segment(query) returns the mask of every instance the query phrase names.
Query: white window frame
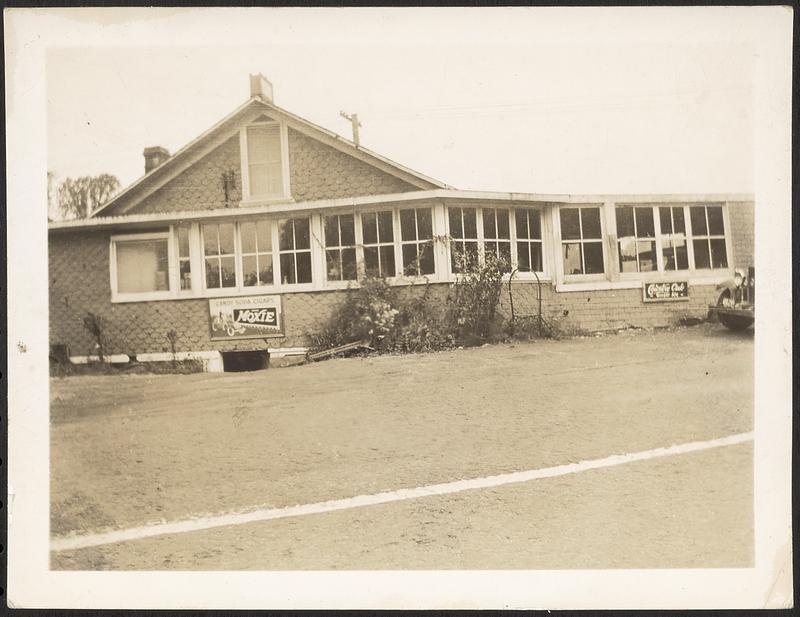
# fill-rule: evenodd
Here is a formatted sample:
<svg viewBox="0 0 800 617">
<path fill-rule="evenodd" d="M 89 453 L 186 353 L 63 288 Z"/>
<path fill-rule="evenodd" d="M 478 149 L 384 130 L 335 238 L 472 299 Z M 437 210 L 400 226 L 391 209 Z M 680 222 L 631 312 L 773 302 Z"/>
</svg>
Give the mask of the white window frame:
<svg viewBox="0 0 800 617">
<path fill-rule="evenodd" d="M 454 266 L 452 254 L 453 244 L 459 245 L 463 245 L 474 242 L 477 246 L 477 258 L 479 263 L 483 263 L 484 256 L 483 233 L 482 208 L 473 205 L 465 204 L 456 204 L 447 206 L 446 211 L 446 217 L 448 249 L 447 253 L 448 257 L 448 274 L 451 279 L 455 279 L 463 274 L 454 270 Z M 475 228 L 476 230 L 474 238 L 455 238 L 450 227 L 450 212 L 457 209 L 461 211 L 460 214 L 462 230 L 465 228 L 463 209 L 471 209 L 475 211 Z"/>
<path fill-rule="evenodd" d="M 461 242 L 461 240 L 452 238 L 449 223 L 449 210 L 453 208 L 475 208 L 477 219 L 476 223 L 479 260 L 483 263 L 485 252 L 485 242 L 498 242 L 498 240 L 491 238 L 486 239 L 483 218 L 483 210 L 505 211 L 508 217 L 511 266 L 514 273 L 514 280 L 532 280 L 537 279 L 542 282 L 550 281 L 550 266 L 544 238 L 548 232 L 546 221 L 544 205 L 538 205 L 513 207 L 500 204 L 488 206 L 475 206 L 467 203 L 461 204 L 455 203 L 446 206 L 444 219 L 446 227 L 447 243 L 447 280 L 451 282 L 457 280 L 461 273 L 453 273 L 450 243 L 454 242 Z M 519 264 L 518 257 L 515 211 L 536 211 L 540 218 L 541 240 L 521 239 L 525 242 L 531 241 L 540 243 L 542 254 L 542 271 L 521 272 L 517 269 Z M 506 281 L 511 276 L 511 272 L 503 274 Z M 506 240 L 499 240 L 499 242 L 506 242 Z"/>
<path fill-rule="evenodd" d="M 663 272 L 663 263 L 661 251 L 662 244 L 660 238 L 660 220 L 654 220 L 660 216 L 652 204 L 641 204 L 615 203 L 613 208 L 614 230 L 614 240 L 616 244 L 615 259 L 613 266 L 615 273 L 619 275 L 619 280 L 641 280 L 649 276 L 653 276 Z M 655 236 L 652 238 L 642 237 L 641 241 L 651 241 L 655 242 L 656 259 L 656 269 L 651 271 L 639 271 L 639 260 L 638 253 L 636 259 L 637 271 L 633 272 L 622 272 L 619 263 L 620 239 L 616 231 L 616 218 L 617 208 L 628 207 L 633 208 L 634 226 L 634 233 L 635 235 L 638 231 L 635 216 L 635 208 L 650 208 L 654 219 L 653 227 Z M 640 240 L 638 236 L 634 235 L 634 242 L 638 243 Z M 681 272 L 688 272 L 688 270 L 681 271 L 670 271 L 677 275 Z"/>
<path fill-rule="evenodd" d="M 109 266 L 111 297 L 111 302 L 143 301 L 169 299 L 176 297 L 176 268 L 177 254 L 172 227 L 167 230 L 161 231 L 110 235 Z M 118 292 L 117 264 L 117 245 L 126 242 L 140 242 L 150 240 L 166 240 L 168 249 L 168 290 L 141 292 Z"/>
<path fill-rule="evenodd" d="M 395 208 L 383 208 L 355 211 L 356 227 L 357 263 L 359 270 L 359 277 L 366 276 L 366 264 L 363 251 L 367 248 L 377 248 L 380 262 L 380 249 L 383 247 L 391 246 L 393 250 L 394 260 L 394 269 L 391 274 L 383 277 L 388 281 L 393 282 L 398 278 L 397 245 L 399 241 L 397 235 L 399 233 L 396 225 Z M 389 212 L 392 223 L 392 242 L 381 242 L 380 237 L 379 225 L 377 221 L 379 214 Z M 363 236 L 363 215 L 370 215 L 375 217 L 376 221 L 376 243 L 366 243 Z"/>
<path fill-rule="evenodd" d="M 593 203 L 589 204 L 563 204 L 553 209 L 553 218 L 554 226 L 557 231 L 557 238 L 554 242 L 556 256 L 557 269 L 560 279 L 566 283 L 575 282 L 599 282 L 609 280 L 609 252 L 606 244 L 608 236 L 604 204 L 600 203 Z M 582 244 L 599 242 L 602 248 L 604 273 L 568 274 L 564 273 L 563 245 L 578 242 Z M 600 217 L 600 238 L 583 240 L 582 212 L 580 216 L 580 239 L 563 239 L 561 232 L 560 213 L 562 209 L 598 209 Z M 583 249 L 581 246 L 582 260 L 582 266 L 585 270 L 585 260 L 583 260 Z"/>
<path fill-rule="evenodd" d="M 236 222 L 234 234 L 236 243 L 238 240 L 238 250 L 236 255 L 237 273 L 240 273 L 240 280 L 236 280 L 241 284 L 236 286 L 241 289 L 242 293 L 246 293 L 251 290 L 259 290 L 268 289 L 276 286 L 275 280 L 275 262 L 274 231 L 275 223 L 273 219 L 262 217 L 263 218 L 248 219 Z M 272 262 L 272 276 L 273 280 L 272 284 L 265 285 L 247 286 L 244 283 L 244 258 L 255 256 L 257 265 L 261 263 L 260 258 L 265 255 L 269 255 Z M 242 240 L 242 226 L 248 223 L 252 223 L 256 225 L 256 244 L 257 246 L 257 224 L 260 222 L 265 222 L 269 224 L 270 251 L 262 251 L 256 246 L 256 252 L 249 252 L 245 253 Z"/>
<path fill-rule="evenodd" d="M 694 272 L 710 274 L 733 271 L 732 261 L 730 225 L 729 221 L 727 204 L 713 203 L 694 203 L 684 205 L 684 215 L 686 223 L 687 233 L 687 249 L 689 257 L 690 270 Z M 712 260 L 710 249 L 710 241 L 713 239 L 723 239 L 725 243 L 726 257 L 727 264 L 725 268 L 697 268 L 695 263 L 694 242 L 696 240 L 705 240 L 709 246 L 709 260 Z M 711 234 L 708 217 L 708 207 L 720 207 L 722 211 L 723 223 L 724 228 L 722 237 L 718 234 Z M 692 207 L 703 207 L 706 224 L 706 234 L 696 235 L 692 227 L 690 211 Z"/>
<path fill-rule="evenodd" d="M 434 208 L 430 206 L 409 206 L 405 207 L 398 207 L 393 209 L 393 216 L 395 236 L 395 262 L 398 280 L 414 282 L 429 280 L 440 280 L 442 273 L 436 248 L 437 240 L 436 218 Z M 431 217 L 431 247 L 434 269 L 433 273 L 427 274 L 406 274 L 404 265 L 402 252 L 403 246 L 413 244 L 417 245 L 428 243 L 427 239 L 419 240 L 419 226 L 415 212 L 415 222 L 416 240 L 403 240 L 400 218 L 400 212 L 408 210 L 429 210 Z M 419 256 L 419 248 L 416 252 Z"/>
<path fill-rule="evenodd" d="M 323 271 L 326 284 L 330 285 L 335 284 L 343 284 L 353 283 L 359 279 L 362 275 L 363 269 L 363 252 L 359 256 L 359 249 L 363 247 L 363 242 L 360 240 L 361 236 L 359 228 L 360 224 L 360 213 L 351 210 L 349 211 L 336 211 L 320 213 L 322 228 L 321 238 L 322 240 L 322 248 L 325 266 Z M 346 249 L 355 249 L 356 269 L 356 278 L 352 279 L 328 279 L 327 254 L 329 250 L 335 250 L 339 252 L 339 258 L 341 263 L 341 252 Z M 344 216 L 353 216 L 354 244 L 350 245 L 344 245 L 328 246 L 325 234 L 324 219 L 330 217 L 337 217 L 337 223 L 340 242 L 341 240 L 341 225 L 340 218 Z"/>
<path fill-rule="evenodd" d="M 290 290 L 307 291 L 324 288 L 323 281 L 325 270 L 319 270 L 319 256 L 324 260 L 324 251 L 319 250 L 324 246 L 321 237 L 321 218 L 319 214 L 314 215 L 298 213 L 284 213 L 284 215 L 272 219 L 273 223 L 274 277 L 277 282 L 276 287 L 282 291 Z M 311 282 L 307 283 L 283 283 L 280 260 L 282 254 L 295 254 L 295 266 L 297 253 L 303 253 L 310 252 Z M 280 236 L 279 229 L 281 220 L 298 219 L 308 218 L 309 222 L 309 249 L 296 249 L 296 236 L 293 230 L 293 243 L 295 247 L 289 250 L 281 250 L 279 243 Z M 316 253 L 318 257 L 314 258 Z"/>
<path fill-rule="evenodd" d="M 289 170 L 288 129 L 286 124 L 278 121 L 253 121 L 242 127 L 239 131 L 242 187 L 242 200 L 240 205 L 245 206 L 261 205 L 265 204 L 283 202 L 291 199 Z M 280 139 L 281 153 L 282 184 L 283 194 L 279 195 L 255 197 L 250 195 L 250 186 L 247 133 L 249 128 L 269 127 L 270 126 L 278 126 Z"/>
<path fill-rule="evenodd" d="M 545 238 L 547 235 L 546 218 L 544 214 L 544 208 L 540 206 L 533 206 L 529 207 L 520 207 L 510 209 L 510 219 L 512 242 L 512 263 L 516 272 L 514 279 L 529 279 L 538 278 L 540 280 L 547 280 L 547 273 L 550 271 L 548 265 L 548 252 L 546 249 Z M 519 270 L 519 249 L 518 242 L 529 244 L 539 243 L 542 270 L 534 271 L 523 271 Z M 536 212 L 539 217 L 540 238 L 519 238 L 517 234 L 516 223 L 516 212 Z M 530 235 L 530 224 L 528 218 L 525 219 L 528 224 L 528 231 Z"/>
<path fill-rule="evenodd" d="M 712 285 L 720 283 L 730 277 L 733 271 L 732 256 L 732 233 L 727 202 L 704 202 L 682 201 L 647 202 L 609 200 L 603 203 L 572 204 L 564 203 L 555 204 L 549 219 L 555 232 L 550 235 L 553 240 L 552 253 L 556 278 L 556 291 L 560 292 L 639 288 L 643 283 L 676 280 L 688 280 L 690 284 L 703 285 Z M 601 227 L 603 242 L 605 275 L 565 275 L 563 271 L 562 243 L 559 212 L 562 207 L 601 207 Z M 658 271 L 620 273 L 618 261 L 618 240 L 616 222 L 616 206 L 645 207 L 653 208 Z M 695 268 L 693 241 L 694 237 L 690 217 L 690 207 L 722 207 L 726 252 L 728 268 L 700 269 Z M 664 270 L 663 250 L 660 216 L 656 209 L 661 207 L 683 208 L 686 234 L 689 269 L 679 270 Z M 714 234 L 713 239 L 722 237 Z"/>
</svg>

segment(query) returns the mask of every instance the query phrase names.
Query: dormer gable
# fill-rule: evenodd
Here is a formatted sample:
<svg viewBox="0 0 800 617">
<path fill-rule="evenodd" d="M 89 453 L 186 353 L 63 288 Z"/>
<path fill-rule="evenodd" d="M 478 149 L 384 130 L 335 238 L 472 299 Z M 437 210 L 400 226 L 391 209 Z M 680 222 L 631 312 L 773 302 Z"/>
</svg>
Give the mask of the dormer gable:
<svg viewBox="0 0 800 617">
<path fill-rule="evenodd" d="M 104 216 L 126 214 L 204 210 L 226 207 L 235 207 L 395 193 L 451 187 L 400 165 L 274 105 L 271 99 L 271 83 L 268 96 L 263 93 L 265 85 L 251 76 L 252 96 L 245 104 L 178 152 L 148 169 L 148 173 L 93 214 Z"/>
</svg>

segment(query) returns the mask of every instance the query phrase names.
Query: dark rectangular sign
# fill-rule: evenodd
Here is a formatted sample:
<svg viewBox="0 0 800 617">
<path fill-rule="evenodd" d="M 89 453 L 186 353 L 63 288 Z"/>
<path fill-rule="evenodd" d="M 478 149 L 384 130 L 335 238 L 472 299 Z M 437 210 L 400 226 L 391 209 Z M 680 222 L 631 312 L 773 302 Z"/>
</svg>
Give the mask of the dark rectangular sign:
<svg viewBox="0 0 800 617">
<path fill-rule="evenodd" d="M 672 281 L 670 282 L 654 282 L 644 283 L 643 288 L 643 302 L 655 302 L 681 300 L 689 300 L 689 288 L 688 281 Z"/>
<path fill-rule="evenodd" d="M 209 299 L 209 317 L 212 340 L 224 340 L 283 336 L 280 296 L 263 296 L 233 297 Z"/>
</svg>

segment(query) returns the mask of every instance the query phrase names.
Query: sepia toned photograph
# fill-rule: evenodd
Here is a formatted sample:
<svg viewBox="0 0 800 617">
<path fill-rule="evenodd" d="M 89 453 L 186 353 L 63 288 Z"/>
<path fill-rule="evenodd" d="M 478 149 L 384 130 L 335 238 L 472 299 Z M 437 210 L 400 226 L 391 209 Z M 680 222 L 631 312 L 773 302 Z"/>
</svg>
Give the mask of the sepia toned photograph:
<svg viewBox="0 0 800 617">
<path fill-rule="evenodd" d="M 465 589 L 437 595 L 437 585 L 389 584 L 362 601 L 344 592 L 358 576 L 474 576 L 596 573 L 597 581 L 636 570 L 649 577 L 668 571 L 740 577 L 742 591 L 764 598 L 758 606 L 791 606 L 791 562 L 764 561 L 758 452 L 787 464 L 790 446 L 777 441 L 771 454 L 756 429 L 790 435 L 790 341 L 771 351 L 788 353 L 768 403 L 756 375 L 777 360 L 758 352 L 786 319 L 773 290 L 788 281 L 789 251 L 760 259 L 775 230 L 761 219 L 788 220 L 788 205 L 763 188 L 763 76 L 757 38 L 787 21 L 772 13 L 749 38 L 736 31 L 733 12 L 645 11 L 551 10 L 275 10 L 71 9 L 24 16 L 70 26 L 78 36 L 41 48 L 43 100 L 36 138 L 43 140 L 39 236 L 37 295 L 45 302 L 38 347 L 10 335 L 9 347 L 20 367 L 37 348 L 37 431 L 45 457 L 34 482 L 13 485 L 17 500 L 36 485 L 43 573 L 91 577 L 64 606 L 97 606 L 85 596 L 107 574 L 146 575 L 160 594 L 160 576 L 293 576 L 287 597 L 249 606 L 409 607 L 516 608 L 610 607 L 587 598 L 522 595 L 480 603 Z M 650 579 L 617 606 L 659 606 Z M 204 34 L 227 16 L 242 34 L 216 42 Z M 781 505 L 790 472 L 788 464 L 769 495 Z M 302 582 L 324 574 L 348 577 L 313 590 Z M 535 578 L 514 578 L 520 594 L 536 593 Z M 788 540 L 788 500 L 777 528 Z M 208 607 L 196 589 L 185 607 Z M 163 603 L 146 607 L 178 607 L 166 590 Z M 703 36 L 684 34 L 694 19 Z"/>
</svg>

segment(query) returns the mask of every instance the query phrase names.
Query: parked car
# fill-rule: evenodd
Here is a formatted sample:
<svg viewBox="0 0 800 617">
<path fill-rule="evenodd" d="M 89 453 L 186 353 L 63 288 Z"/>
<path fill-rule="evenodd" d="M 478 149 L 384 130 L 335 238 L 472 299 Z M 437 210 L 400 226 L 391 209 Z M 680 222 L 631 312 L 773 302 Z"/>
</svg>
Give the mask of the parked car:
<svg viewBox="0 0 800 617">
<path fill-rule="evenodd" d="M 741 269 L 736 269 L 734 277 L 717 286 L 719 294 L 716 304 L 709 306 L 709 317 L 716 316 L 724 326 L 733 331 L 744 330 L 753 325 L 755 318 L 755 268 L 751 265 L 746 272 Z"/>
</svg>

